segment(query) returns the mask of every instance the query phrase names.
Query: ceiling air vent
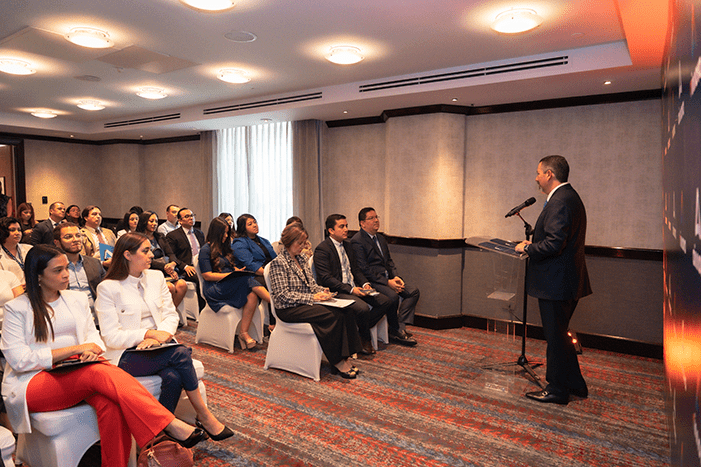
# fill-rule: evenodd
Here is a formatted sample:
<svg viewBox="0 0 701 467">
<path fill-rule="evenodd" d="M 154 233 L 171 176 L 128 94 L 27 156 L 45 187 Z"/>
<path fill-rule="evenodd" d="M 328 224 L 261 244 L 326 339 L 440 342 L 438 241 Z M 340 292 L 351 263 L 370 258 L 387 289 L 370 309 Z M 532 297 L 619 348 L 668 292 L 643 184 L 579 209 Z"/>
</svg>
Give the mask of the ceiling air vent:
<svg viewBox="0 0 701 467">
<path fill-rule="evenodd" d="M 510 73 L 536 69 L 563 66 L 568 64 L 569 56 L 560 56 L 542 59 L 517 62 L 507 64 L 472 68 L 458 71 L 434 74 L 430 75 L 375 83 L 359 86 L 359 92 L 367 92 L 388 89 L 449 81 L 463 79 Z"/>
<path fill-rule="evenodd" d="M 174 114 L 169 114 L 157 116 L 147 117 L 122 121 L 105 123 L 104 126 L 105 129 L 112 128 L 130 126 L 138 125 L 157 122 L 161 122 L 171 120 L 176 120 L 181 118 L 181 113 L 172 113 Z"/>
<path fill-rule="evenodd" d="M 242 104 L 238 104 L 204 109 L 202 114 L 208 115 L 252 109 L 266 107 L 276 106 L 286 104 L 306 101 L 320 99 L 322 98 L 322 92 L 315 92 L 305 94 L 280 98 L 276 98 Z"/>
</svg>

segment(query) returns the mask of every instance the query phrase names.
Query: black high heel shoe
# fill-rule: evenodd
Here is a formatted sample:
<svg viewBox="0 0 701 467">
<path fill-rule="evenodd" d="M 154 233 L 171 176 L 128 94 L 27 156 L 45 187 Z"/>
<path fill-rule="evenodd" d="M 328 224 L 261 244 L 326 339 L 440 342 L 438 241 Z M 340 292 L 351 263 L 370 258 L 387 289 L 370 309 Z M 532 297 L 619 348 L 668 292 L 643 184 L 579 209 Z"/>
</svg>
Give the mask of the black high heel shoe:
<svg viewBox="0 0 701 467">
<path fill-rule="evenodd" d="M 180 440 L 167 433 L 164 434 L 169 438 L 184 447 L 188 449 L 192 448 L 200 442 L 207 439 L 207 433 L 203 430 L 199 428 L 195 428 L 189 437 L 184 440 Z"/>
<path fill-rule="evenodd" d="M 357 375 L 357 373 L 354 369 L 344 372 L 340 370 L 336 367 L 332 365 L 332 374 L 336 375 L 340 375 L 342 378 L 347 379 L 356 379 Z"/>
<path fill-rule="evenodd" d="M 228 438 L 233 436 L 234 434 L 232 430 L 226 426 L 225 426 L 219 434 L 213 434 L 208 431 L 199 420 L 196 419 L 196 426 L 204 430 L 211 440 L 216 441 L 220 441 Z"/>
</svg>

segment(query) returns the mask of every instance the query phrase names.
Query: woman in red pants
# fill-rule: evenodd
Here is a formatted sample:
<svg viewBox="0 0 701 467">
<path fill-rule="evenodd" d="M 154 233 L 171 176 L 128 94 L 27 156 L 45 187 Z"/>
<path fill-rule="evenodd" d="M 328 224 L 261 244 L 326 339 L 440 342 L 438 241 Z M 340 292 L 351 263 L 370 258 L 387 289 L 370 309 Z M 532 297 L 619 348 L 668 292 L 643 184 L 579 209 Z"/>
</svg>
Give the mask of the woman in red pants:
<svg viewBox="0 0 701 467">
<path fill-rule="evenodd" d="M 207 437 L 204 432 L 177 419 L 166 409 L 136 380 L 118 367 L 99 360 L 105 348 L 96 329 L 88 305 L 87 296 L 81 292 L 65 290 L 69 283 L 68 260 L 60 250 L 46 245 L 38 245 L 28 253 L 25 261 L 26 293 L 7 303 L 0 345 L 9 366 L 2 384 L 2 390 L 11 423 L 17 433 L 31 432 L 29 413 L 61 410 L 85 401 L 96 410 L 102 446 L 102 465 L 106 467 L 122 467 L 127 465 L 132 435 L 141 448 L 162 431 L 185 447 L 191 447 Z M 69 369 L 47 372 L 56 363 L 76 355 L 82 362 L 97 362 Z"/>
</svg>

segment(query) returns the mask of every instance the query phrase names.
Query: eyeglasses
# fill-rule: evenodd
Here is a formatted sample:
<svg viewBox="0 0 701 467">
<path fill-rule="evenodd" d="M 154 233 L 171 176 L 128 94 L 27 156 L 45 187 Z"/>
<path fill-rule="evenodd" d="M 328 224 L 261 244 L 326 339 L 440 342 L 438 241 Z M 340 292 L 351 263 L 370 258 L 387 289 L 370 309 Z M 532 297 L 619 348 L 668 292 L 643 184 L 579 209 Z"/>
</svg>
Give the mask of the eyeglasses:
<svg viewBox="0 0 701 467">
<path fill-rule="evenodd" d="M 187 214 L 182 216 L 183 219 L 191 218 L 195 218 L 195 214 L 194 213 L 192 214 Z"/>
</svg>

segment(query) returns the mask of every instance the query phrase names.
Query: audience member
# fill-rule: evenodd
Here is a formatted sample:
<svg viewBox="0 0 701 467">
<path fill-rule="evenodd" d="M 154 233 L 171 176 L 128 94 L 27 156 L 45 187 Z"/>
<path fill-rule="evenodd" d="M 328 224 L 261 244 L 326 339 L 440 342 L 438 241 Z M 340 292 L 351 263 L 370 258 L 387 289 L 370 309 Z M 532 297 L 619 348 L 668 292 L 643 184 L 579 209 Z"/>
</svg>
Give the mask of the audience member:
<svg viewBox="0 0 701 467">
<path fill-rule="evenodd" d="M 32 247 L 32 245 L 24 244 L 19 243 L 22 237 L 20 225 L 18 220 L 12 217 L 5 217 L 0 220 L 0 244 L 2 247 L 0 250 L 0 269 L 10 271 L 17 277 L 21 284 L 25 283 L 24 269 L 25 267 L 25 258 L 27 253 Z"/>
<path fill-rule="evenodd" d="M 18 296 L 24 292 L 24 288 L 17 277 L 12 272 L 4 270 L 0 270 L 0 328 L 1 330 L 4 313 L 4 305 L 9 301 Z"/>
<path fill-rule="evenodd" d="M 105 271 L 100 261 L 93 257 L 81 255 L 83 243 L 82 234 L 77 224 L 70 222 L 65 222 L 57 225 L 54 231 L 54 244 L 65 253 L 68 259 L 69 281 L 68 289 L 81 291 L 87 295 L 90 309 L 94 311 L 94 302 L 97 295 L 97 287 L 105 275 Z"/>
<path fill-rule="evenodd" d="M 82 214 L 85 224 L 81 231 L 83 238 L 83 249 L 82 253 L 86 255 L 101 259 L 100 250 L 100 243 L 114 247 L 116 240 L 114 233 L 109 229 L 104 229 L 100 227 L 102 220 L 101 210 L 98 206 L 90 205 L 83 209 Z M 111 257 L 102 262 L 103 268 L 108 268 L 110 263 Z"/>
<path fill-rule="evenodd" d="M 119 467 L 127 466 L 133 435 L 138 446 L 143 447 L 163 430 L 187 448 L 207 438 L 203 430 L 192 427 L 177 419 L 153 398 L 143 386 L 130 375 L 117 367 L 105 362 L 79 366 L 59 372 L 46 372 L 55 364 L 71 357 L 84 361 L 98 361 L 105 348 L 90 314 L 87 297 L 83 293 L 65 290 L 69 282 L 68 261 L 65 255 L 55 247 L 39 244 L 27 254 L 27 292 L 6 304 L 6 312 L 0 345 L 7 362 L 2 390 L 11 423 L 16 433 L 26 433 L 31 431 L 29 412 L 43 412 L 64 409 L 83 401 L 95 408 L 101 438 L 102 466 Z"/>
<path fill-rule="evenodd" d="M 7 411 L 1 397 L 0 400 L 0 429 L 0 455 L 3 467 L 14 467 L 15 465 L 12 459 L 13 454 L 15 450 L 15 440 L 12 431 L 12 426 L 7 415 Z M 24 292 L 24 288 L 14 274 L 8 271 L 0 270 L 0 330 L 4 316 L 4 306 L 7 302 L 20 295 Z M 3 374 L 2 368 L 0 368 L 0 379 Z"/>
<path fill-rule="evenodd" d="M 21 203 L 18 208 L 18 218 L 22 232 L 22 243 L 29 243 L 30 241 L 32 230 L 36 224 L 35 215 L 33 207 L 30 203 Z"/>
<path fill-rule="evenodd" d="M 391 257 L 386 239 L 378 233 L 380 225 L 379 217 L 374 209 L 370 207 L 362 208 L 358 216 L 361 229 L 353 236 L 351 243 L 355 251 L 360 269 L 364 275 L 378 292 L 389 297 L 392 301 L 399 302 L 399 297 L 403 298 L 397 312 L 398 323 L 388 322 L 390 338 L 404 345 L 412 346 L 418 343 L 406 329 L 406 324 L 413 323 L 415 308 L 420 296 L 419 289 L 406 284 L 398 275 L 395 265 Z"/>
<path fill-rule="evenodd" d="M 308 240 L 307 231 L 299 223 L 292 223 L 283 230 L 280 240 L 286 248 L 269 265 L 270 294 L 279 319 L 288 323 L 305 322 L 310 324 L 334 372 L 347 379 L 355 379 L 359 370 L 348 361 L 350 356 L 361 351 L 362 346 L 353 314 L 331 306 L 325 306 L 318 303 L 332 298 L 333 294 L 327 289 L 320 286 L 314 281 L 309 264 L 309 257 L 301 251 Z"/>
<path fill-rule="evenodd" d="M 187 281 L 194 283 L 196 287 L 200 309 L 204 307 L 205 303 L 199 290 L 199 282 L 196 271 L 194 267 L 193 258 L 199 254 L 200 247 L 205 243 L 205 237 L 202 231 L 194 227 L 195 219 L 195 214 L 189 209 L 185 207 L 180 209 L 177 214 L 177 217 L 180 227 L 169 233 L 166 238 L 170 245 L 175 257 L 170 259 L 176 261 L 180 277 Z"/>
<path fill-rule="evenodd" d="M 206 242 L 199 252 L 198 263 L 203 280 L 203 293 L 207 302 L 214 312 L 218 312 L 222 306 L 227 305 L 237 308 L 242 308 L 242 319 L 240 324 L 239 339 L 242 349 L 252 349 L 256 347 L 256 342 L 248 333 L 258 301 L 258 297 L 254 289 L 263 287 L 254 279 L 252 274 L 245 274 L 241 275 L 238 271 L 244 270 L 235 267 L 235 259 L 231 248 L 230 237 L 230 229 L 225 220 L 217 217 L 213 219 L 209 226 Z"/>
<path fill-rule="evenodd" d="M 281 254 L 285 247 L 282 242 L 278 240 L 272 244 L 274 250 L 277 255 Z M 313 251 L 312 246 L 310 241 L 307 241 L 302 251 L 311 258 L 313 255 Z M 302 219 L 296 216 L 291 216 L 286 222 L 286 226 L 287 226 L 293 223 L 297 223 L 304 227 Z"/>
<path fill-rule="evenodd" d="M 125 218 L 119 219 L 116 226 L 115 231 L 118 232 L 122 230 L 127 230 L 128 232 L 129 226 L 128 228 L 129 223 L 128 222 L 129 218 L 125 214 Z M 135 213 L 138 217 L 145 210 L 139 206 L 132 206 L 126 213 Z"/>
<path fill-rule="evenodd" d="M 256 220 L 251 214 L 243 214 L 237 218 L 236 225 L 236 237 L 233 241 L 232 246 L 237 268 L 241 267 L 248 271 L 254 273 L 256 279 L 262 287 L 255 289 L 259 297 L 266 302 L 270 303 L 270 296 L 267 290 L 263 273 L 264 266 L 271 262 L 277 255 L 269 241 L 266 239 L 258 236 L 259 228 Z M 269 316 L 270 332 L 274 328 L 275 322 L 274 316 L 270 312 Z"/>
<path fill-rule="evenodd" d="M 123 235 L 128 232 L 136 232 L 137 227 L 141 213 L 137 213 L 133 211 L 128 211 L 124 216 L 122 220 L 122 225 L 125 227 L 117 232 L 117 240 Z"/>
<path fill-rule="evenodd" d="M 384 315 L 388 315 L 388 323 L 392 327 L 397 328 L 397 304 L 386 296 L 374 290 L 358 266 L 354 251 L 348 239 L 348 224 L 345 216 L 338 214 L 332 214 L 326 218 L 326 239 L 315 248 L 314 262 L 317 283 L 333 292 L 337 293 L 338 298 L 353 300 L 354 304 L 347 307 L 355 313 L 364 354 L 369 355 L 375 353 L 371 340 L 370 329 L 378 323 Z"/>
<path fill-rule="evenodd" d="M 183 388 L 196 413 L 197 425 L 204 429 L 214 441 L 223 440 L 233 435 L 232 431 L 217 420 L 207 407 L 199 390 L 199 382 L 191 357 L 192 349 L 181 345 L 166 346 L 153 350 L 167 343 L 176 343 L 173 339 L 179 320 L 162 274 L 149 268 L 153 257 L 150 241 L 141 233 L 127 233 L 117 241 L 112 264 L 104 281 L 100 284 L 96 308 L 100 324 L 100 331 L 107 348 L 105 357 L 133 376 L 159 375 L 162 380 L 159 401 L 165 408 L 174 413 Z"/>
<path fill-rule="evenodd" d="M 234 230 L 233 219 L 233 215 L 227 212 L 221 212 L 218 217 L 223 219 L 228 223 L 231 230 L 232 236 L 233 239 Z"/>
<path fill-rule="evenodd" d="M 151 211 L 145 211 L 139 216 L 139 220 L 136 228 L 136 232 L 144 234 L 151 244 L 151 251 L 154 256 L 150 268 L 161 271 L 167 279 L 166 283 L 171 294 L 174 305 L 177 309 L 187 293 L 187 283 L 182 279 L 180 279 L 176 270 L 177 265 L 174 259 L 174 254 L 166 238 L 157 231 L 158 223 L 158 218 L 157 214 Z"/>
<path fill-rule="evenodd" d="M 177 214 L 180 208 L 176 205 L 170 204 L 166 209 L 166 221 L 158 227 L 158 232 L 165 237 L 171 232 L 179 227 L 178 219 Z"/>
<path fill-rule="evenodd" d="M 49 218 L 36 224 L 32 230 L 30 237 L 29 243 L 33 245 L 42 244 L 53 245 L 53 231 L 56 224 L 64 220 L 65 214 L 65 205 L 61 202 L 53 202 L 49 208 Z"/>
<path fill-rule="evenodd" d="M 77 205 L 71 205 L 66 209 L 65 216 L 65 221 L 73 223 L 81 227 L 85 224 L 81 215 L 81 208 Z"/>
</svg>

